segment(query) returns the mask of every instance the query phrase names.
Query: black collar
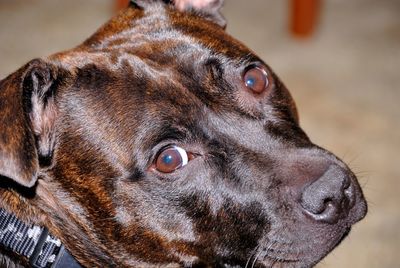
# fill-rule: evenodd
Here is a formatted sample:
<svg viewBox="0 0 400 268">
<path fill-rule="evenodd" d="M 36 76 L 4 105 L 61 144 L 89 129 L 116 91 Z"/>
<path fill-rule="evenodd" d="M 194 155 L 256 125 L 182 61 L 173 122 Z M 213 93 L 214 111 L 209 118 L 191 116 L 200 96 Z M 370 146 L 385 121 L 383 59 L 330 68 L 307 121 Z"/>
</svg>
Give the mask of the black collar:
<svg viewBox="0 0 400 268">
<path fill-rule="evenodd" d="M 29 259 L 30 265 L 34 268 L 82 268 L 63 245 L 59 239 L 50 234 L 46 228 L 31 224 L 31 225 L 26 224 L 18 219 L 13 214 L 7 213 L 4 209 L 0 208 L 0 246 L 19 255 L 23 256 Z"/>
</svg>

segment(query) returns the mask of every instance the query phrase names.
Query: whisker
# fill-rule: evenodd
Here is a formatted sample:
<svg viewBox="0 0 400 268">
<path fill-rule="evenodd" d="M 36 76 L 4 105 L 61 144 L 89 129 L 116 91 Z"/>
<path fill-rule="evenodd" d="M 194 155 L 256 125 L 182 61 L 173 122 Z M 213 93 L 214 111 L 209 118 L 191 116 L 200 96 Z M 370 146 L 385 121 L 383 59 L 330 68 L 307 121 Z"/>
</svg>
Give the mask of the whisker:
<svg viewBox="0 0 400 268">
<path fill-rule="evenodd" d="M 268 251 L 269 253 L 274 246 L 275 248 L 275 246 L 277 242 L 275 241 L 270 242 L 269 244 L 266 248 L 266 249 L 263 253 L 262 258 L 266 258 L 264 257 L 268 256 Z M 262 255 L 260 254 L 259 254 L 256 259 L 253 263 L 253 264 L 252 268 L 253 268 L 256 262 L 255 261 Z M 274 263 L 270 266 L 272 267 Z M 260 253 L 262 252 L 261 250 Z"/>
<path fill-rule="evenodd" d="M 247 268 L 250 263 L 250 260 L 251 262 L 253 256 L 257 256 L 255 255 L 258 254 L 257 252 L 260 247 L 260 245 L 258 245 L 253 251 L 250 255 L 246 263 L 245 268 Z"/>
<path fill-rule="evenodd" d="M 257 254 L 257 256 L 256 254 L 252 263 L 251 268 L 254 268 L 255 265 L 262 252 L 262 250 L 260 250 Z"/>
</svg>

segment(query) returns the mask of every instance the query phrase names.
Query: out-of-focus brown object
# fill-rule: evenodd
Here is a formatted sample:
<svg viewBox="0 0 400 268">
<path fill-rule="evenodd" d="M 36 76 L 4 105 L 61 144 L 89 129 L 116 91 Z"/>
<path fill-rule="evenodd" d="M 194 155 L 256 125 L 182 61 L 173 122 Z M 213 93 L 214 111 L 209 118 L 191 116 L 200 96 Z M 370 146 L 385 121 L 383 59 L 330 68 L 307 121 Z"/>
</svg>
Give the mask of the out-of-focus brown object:
<svg viewBox="0 0 400 268">
<path fill-rule="evenodd" d="M 291 26 L 291 31 L 295 36 L 302 37 L 307 37 L 311 36 L 315 29 L 319 17 L 321 1 L 319 0 L 291 0 L 291 21 L 290 28 Z"/>
<path fill-rule="evenodd" d="M 128 5 L 130 1 L 131 0 L 115 0 L 115 7 L 117 11 L 122 9 L 128 6 Z"/>
</svg>

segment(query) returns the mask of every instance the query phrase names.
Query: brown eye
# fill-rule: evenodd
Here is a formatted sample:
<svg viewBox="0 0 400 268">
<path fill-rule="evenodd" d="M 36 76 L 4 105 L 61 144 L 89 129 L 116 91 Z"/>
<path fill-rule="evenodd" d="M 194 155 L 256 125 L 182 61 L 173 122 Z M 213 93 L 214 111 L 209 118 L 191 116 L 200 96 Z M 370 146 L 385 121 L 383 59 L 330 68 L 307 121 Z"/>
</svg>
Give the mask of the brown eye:
<svg viewBox="0 0 400 268">
<path fill-rule="evenodd" d="M 266 71 L 263 69 L 259 67 L 254 67 L 246 71 L 243 77 L 243 81 L 246 87 L 255 93 L 261 93 L 267 88 L 269 83 Z"/>
<path fill-rule="evenodd" d="M 160 152 L 155 161 L 155 169 L 163 173 L 171 173 L 187 164 L 189 160 L 189 156 L 185 150 L 177 146 L 173 146 L 165 148 Z"/>
</svg>

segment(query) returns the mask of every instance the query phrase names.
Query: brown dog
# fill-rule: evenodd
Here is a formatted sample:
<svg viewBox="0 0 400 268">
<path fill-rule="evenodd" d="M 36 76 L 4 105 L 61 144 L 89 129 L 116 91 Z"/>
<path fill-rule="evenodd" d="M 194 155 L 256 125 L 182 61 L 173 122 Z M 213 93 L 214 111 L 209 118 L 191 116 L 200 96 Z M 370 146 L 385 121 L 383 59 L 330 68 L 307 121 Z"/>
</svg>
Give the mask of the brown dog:
<svg viewBox="0 0 400 268">
<path fill-rule="evenodd" d="M 0 207 L 27 223 L 48 228 L 51 234 L 58 237 L 80 264 L 86 267 L 178 267 L 204 266 L 307 267 L 314 265 L 334 248 L 366 213 L 366 203 L 355 177 L 343 162 L 325 150 L 313 144 L 299 126 L 295 105 L 287 90 L 267 65 L 245 46 L 224 32 L 224 21 L 219 12 L 222 1 L 210 1 L 196 9 L 180 4 L 178 11 L 169 1 L 137 0 L 77 48 L 42 59 L 34 60 L 0 82 L 0 172 L 1 178 Z M 3 246 L 3 254 L 16 263 L 26 264 L 27 259 L 11 253 L 10 247 Z"/>
</svg>

